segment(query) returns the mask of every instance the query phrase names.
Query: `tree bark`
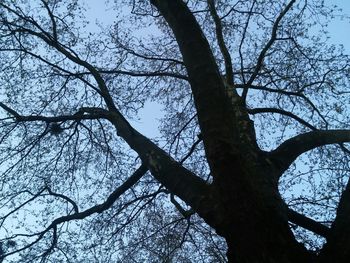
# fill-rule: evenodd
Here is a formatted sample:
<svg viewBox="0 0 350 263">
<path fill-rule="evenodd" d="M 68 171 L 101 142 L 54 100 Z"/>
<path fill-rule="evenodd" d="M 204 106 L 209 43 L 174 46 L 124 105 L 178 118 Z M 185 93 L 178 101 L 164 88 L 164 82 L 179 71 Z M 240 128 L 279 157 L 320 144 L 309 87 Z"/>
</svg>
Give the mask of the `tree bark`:
<svg viewBox="0 0 350 263">
<path fill-rule="evenodd" d="M 280 263 L 309 262 L 313 262 L 312 254 L 307 251 L 304 246 L 297 242 L 288 224 L 288 209 L 278 193 L 277 184 L 269 177 L 274 168 L 259 166 L 253 167 L 248 172 L 250 176 L 242 176 L 241 180 L 237 180 L 232 174 L 226 178 L 219 181 L 220 184 L 215 185 L 218 196 L 218 201 L 223 207 L 222 216 L 223 218 L 217 226 L 213 226 L 219 234 L 226 238 L 228 249 L 227 255 L 230 262 L 241 263 L 256 262 L 269 263 L 276 262 Z"/>
<path fill-rule="evenodd" d="M 273 162 L 269 161 L 268 156 L 257 147 L 254 128 L 244 104 L 234 89 L 227 90 L 221 77 L 209 44 L 194 16 L 182 0 L 152 0 L 151 3 L 156 6 L 172 30 L 177 40 L 188 73 L 204 144 L 207 158 L 214 180 L 211 186 L 209 200 L 213 200 L 214 205 L 211 209 L 215 217 L 209 219 L 205 213 L 201 215 L 218 233 L 226 239 L 228 246 L 228 255 L 229 262 L 240 263 L 273 263 L 311 262 L 311 256 L 304 247 L 296 241 L 288 225 L 287 208 L 279 194 L 277 180 L 280 171 Z"/>
<path fill-rule="evenodd" d="M 330 262 L 345 263 L 349 262 L 350 256 L 350 181 L 348 181 L 346 188 L 343 193 L 338 206 L 336 217 L 332 225 L 329 237 L 325 245 L 320 254 L 320 262 L 323 263 Z"/>
</svg>

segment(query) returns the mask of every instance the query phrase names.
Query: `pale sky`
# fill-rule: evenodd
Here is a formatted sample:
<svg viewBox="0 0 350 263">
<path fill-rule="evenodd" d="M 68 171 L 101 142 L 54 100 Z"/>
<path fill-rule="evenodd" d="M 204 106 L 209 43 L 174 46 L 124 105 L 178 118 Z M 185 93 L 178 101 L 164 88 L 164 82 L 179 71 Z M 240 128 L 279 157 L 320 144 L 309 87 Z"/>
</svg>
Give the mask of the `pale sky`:
<svg viewBox="0 0 350 263">
<path fill-rule="evenodd" d="M 343 44 L 346 50 L 350 53 L 350 25 L 349 21 L 343 20 L 340 19 L 340 18 L 336 18 L 330 23 L 329 27 L 329 31 L 331 34 L 331 39 L 334 43 L 339 44 Z M 335 4 L 341 8 L 342 8 L 344 14 L 350 16 L 350 1 L 348 0 L 326 0 L 326 4 L 327 3 Z"/>
</svg>

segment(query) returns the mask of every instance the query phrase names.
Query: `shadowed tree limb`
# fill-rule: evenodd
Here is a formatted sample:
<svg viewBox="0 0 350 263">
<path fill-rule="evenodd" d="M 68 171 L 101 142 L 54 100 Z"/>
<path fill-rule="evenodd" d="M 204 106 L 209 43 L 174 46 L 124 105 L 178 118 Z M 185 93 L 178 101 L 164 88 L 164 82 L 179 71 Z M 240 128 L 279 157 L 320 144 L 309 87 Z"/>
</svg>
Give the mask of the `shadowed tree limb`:
<svg viewBox="0 0 350 263">
<path fill-rule="evenodd" d="M 140 71 L 136 71 L 116 70 L 110 70 L 98 69 L 99 74 L 109 74 L 126 75 L 134 77 L 170 77 L 183 80 L 188 81 L 188 77 L 184 75 L 177 73 L 168 72 L 164 71 L 156 71 L 152 72 Z M 91 72 L 77 72 L 76 75 L 86 75 L 91 74 Z"/>
<path fill-rule="evenodd" d="M 299 213 L 291 209 L 288 209 L 288 220 L 293 223 L 326 238 L 327 238 L 330 232 L 330 228 L 327 227 L 318 222 Z"/>
<path fill-rule="evenodd" d="M 56 122 L 67 121 L 71 120 L 74 121 L 78 121 L 84 119 L 92 120 L 94 119 L 107 118 L 107 111 L 101 108 L 91 107 L 82 107 L 79 111 L 72 115 L 49 116 L 35 115 L 22 115 L 12 109 L 8 106 L 1 102 L 0 103 L 0 107 L 13 116 L 17 122 L 27 122 L 42 121 L 50 123 L 51 122 Z M 89 114 L 84 114 L 84 113 L 88 113 Z"/>
<path fill-rule="evenodd" d="M 302 154 L 308 151 L 318 147 L 330 144 L 337 144 L 341 143 L 350 142 L 350 130 L 317 130 L 298 135 L 287 140 L 270 153 L 272 160 L 276 162 L 281 170 L 285 171 L 295 159 Z"/>
<path fill-rule="evenodd" d="M 223 175 L 222 167 L 224 162 L 230 162 L 233 160 L 238 160 L 241 155 L 254 157 L 257 150 L 254 129 L 245 108 L 242 104 L 240 98 L 235 89 L 226 90 L 216 62 L 209 44 L 196 19 L 188 7 L 184 2 L 179 0 L 167 1 L 154 0 L 150 2 L 155 6 L 165 19 L 173 32 L 178 43 L 187 70 L 202 135 L 207 158 L 210 168 L 215 179 Z"/>
</svg>

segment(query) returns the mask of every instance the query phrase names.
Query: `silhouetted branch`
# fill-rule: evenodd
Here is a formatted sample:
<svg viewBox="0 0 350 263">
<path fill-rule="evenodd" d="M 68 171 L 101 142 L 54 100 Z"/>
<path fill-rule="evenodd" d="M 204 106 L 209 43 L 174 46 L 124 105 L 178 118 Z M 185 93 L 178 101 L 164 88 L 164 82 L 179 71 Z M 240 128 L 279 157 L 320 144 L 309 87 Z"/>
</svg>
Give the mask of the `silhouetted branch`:
<svg viewBox="0 0 350 263">
<path fill-rule="evenodd" d="M 289 166 L 297 157 L 306 152 L 315 148 L 326 145 L 331 144 L 337 144 L 346 142 L 350 142 L 350 130 L 317 130 L 298 135 L 289 139 L 284 142 L 278 147 L 269 154 L 278 164 L 282 170 L 286 170 Z"/>
<path fill-rule="evenodd" d="M 52 229 L 53 231 L 53 239 L 52 243 L 50 247 L 44 254 L 52 250 L 55 245 L 57 241 L 57 226 L 62 223 L 69 222 L 69 221 L 83 219 L 95 213 L 101 213 L 109 209 L 118 198 L 129 189 L 146 173 L 148 169 L 146 165 L 142 164 L 124 183 L 113 191 L 108 197 L 105 202 L 94 206 L 84 211 L 64 216 L 57 218 L 44 230 L 36 234 L 38 238 L 29 244 L 21 248 L 11 252 L 4 254 L 4 257 L 20 252 L 27 249 L 35 244 L 41 240 L 46 233 Z"/>
<path fill-rule="evenodd" d="M 297 0 L 291 0 L 278 16 L 272 28 L 271 36 L 269 40 L 261 51 L 257 60 L 256 66 L 254 71 L 247 83 L 247 84 L 244 89 L 242 95 L 243 100 L 245 101 L 247 94 L 249 86 L 252 84 L 258 74 L 260 70 L 263 65 L 264 57 L 265 59 L 266 54 L 276 40 L 277 36 L 277 32 L 280 22 L 282 19 L 291 8 L 292 6 L 296 1 Z"/>
<path fill-rule="evenodd" d="M 253 109 L 248 109 L 248 113 L 250 114 L 267 113 L 277 113 L 282 115 L 287 116 L 295 120 L 301 124 L 311 129 L 312 130 L 316 130 L 318 129 L 314 126 L 310 124 L 296 115 L 288 111 L 280 109 L 274 108 L 257 108 Z"/>
<path fill-rule="evenodd" d="M 231 86 L 234 84 L 233 73 L 233 69 L 231 56 L 229 52 L 225 43 L 222 28 L 221 20 L 217 13 L 214 0 L 207 0 L 210 12 L 215 24 L 216 34 L 217 39 L 219 47 L 224 59 L 225 65 L 225 71 L 226 75 L 225 77 L 228 85 Z"/>
<path fill-rule="evenodd" d="M 316 221 L 301 214 L 291 209 L 288 209 L 288 220 L 293 223 L 317 234 L 326 238 L 327 238 L 330 232 L 329 228 Z"/>
</svg>

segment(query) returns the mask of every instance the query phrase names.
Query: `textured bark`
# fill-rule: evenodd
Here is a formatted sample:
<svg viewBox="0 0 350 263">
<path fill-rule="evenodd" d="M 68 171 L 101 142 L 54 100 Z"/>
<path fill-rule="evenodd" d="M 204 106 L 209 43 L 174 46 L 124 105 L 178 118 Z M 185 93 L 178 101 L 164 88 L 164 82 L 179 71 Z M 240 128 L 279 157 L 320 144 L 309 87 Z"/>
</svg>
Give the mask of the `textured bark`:
<svg viewBox="0 0 350 263">
<path fill-rule="evenodd" d="M 277 186 L 274 181 L 270 179 L 268 172 L 274 170 L 261 167 L 254 167 L 248 172 L 250 176 L 246 175 L 241 177 L 241 181 L 231 176 L 221 180 L 217 187 L 220 203 L 224 208 L 223 217 L 219 225 L 215 227 L 219 234 L 225 237 L 229 247 L 228 254 L 229 262 L 269 262 L 311 262 L 311 254 L 300 244 L 295 239 L 288 225 L 287 208 L 281 199 L 277 190 Z"/>
<path fill-rule="evenodd" d="M 226 89 L 208 42 L 195 18 L 183 1 L 151 1 L 161 13 L 173 31 L 178 43 L 187 70 L 197 112 L 200 127 L 202 132 L 206 154 L 214 177 L 218 176 L 217 167 L 221 166 L 220 160 L 229 159 L 234 155 L 241 155 L 245 149 L 246 155 L 251 153 L 247 148 L 256 147 L 255 138 L 251 128 L 251 122 L 246 111 L 242 106 L 240 99 L 234 89 L 228 90 Z"/>
<path fill-rule="evenodd" d="M 336 218 L 332 225 L 329 237 L 326 244 L 322 250 L 320 256 L 320 262 L 324 263 L 329 262 L 345 263 L 349 262 L 350 256 L 350 183 L 348 182 L 347 186 L 343 193 L 338 207 L 337 212 Z"/>
<path fill-rule="evenodd" d="M 206 154 L 214 180 L 210 193 L 210 198 L 215 204 L 211 209 L 215 217 L 209 219 L 205 213 L 201 215 L 219 234 L 226 238 L 229 247 L 228 254 L 229 261 L 237 263 L 254 262 L 289 262 L 311 262 L 311 257 L 304 247 L 296 241 L 288 225 L 287 209 L 278 192 L 276 179 L 280 175 L 273 163 L 269 161 L 268 156 L 257 148 L 254 130 L 243 102 L 234 89 L 226 90 L 208 42 L 193 15 L 182 0 L 153 0 L 152 2 L 168 23 L 176 38 L 187 69 L 204 143 Z"/>
<path fill-rule="evenodd" d="M 210 193 L 210 186 L 202 179 L 190 171 L 183 167 L 180 163 L 173 159 L 163 150 L 146 137 L 135 130 L 122 116 L 119 112 L 115 112 L 107 114 L 106 118 L 115 126 L 119 136 L 123 138 L 133 150 L 138 153 L 143 162 L 147 165 L 154 177 L 161 183 L 166 186 L 171 193 L 178 196 L 199 213 L 203 217 L 207 218 L 208 222 L 212 222 L 216 216 L 209 207 L 213 206 L 209 193 Z M 210 212 L 210 219 L 206 217 Z"/>
</svg>

